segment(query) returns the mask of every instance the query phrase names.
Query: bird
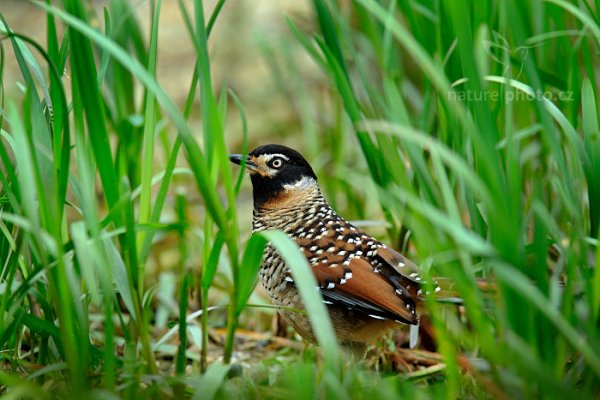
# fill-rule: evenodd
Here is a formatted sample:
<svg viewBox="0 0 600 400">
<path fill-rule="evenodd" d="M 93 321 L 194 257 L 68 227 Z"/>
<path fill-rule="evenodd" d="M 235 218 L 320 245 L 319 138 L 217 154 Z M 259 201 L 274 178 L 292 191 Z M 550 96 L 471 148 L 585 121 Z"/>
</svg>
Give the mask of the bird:
<svg viewBox="0 0 600 400">
<path fill-rule="evenodd" d="M 293 239 L 305 256 L 318 283 L 318 289 L 327 308 L 338 342 L 350 348 L 362 349 L 401 323 L 416 327 L 420 323 L 416 304 L 422 299 L 426 286 L 419 273 L 418 267 L 405 256 L 364 232 L 336 213 L 322 194 L 315 171 L 297 150 L 278 144 L 265 144 L 246 154 L 229 154 L 231 163 L 245 166 L 249 173 L 253 189 L 253 206 L 252 232 L 258 232 L 271 229 L 281 230 Z M 283 319 L 306 341 L 317 345 L 317 340 L 307 314 L 293 311 L 305 309 L 290 270 L 283 258 L 272 245 L 268 244 L 265 249 L 259 271 L 260 280 L 272 303 L 277 306 Z"/>
</svg>

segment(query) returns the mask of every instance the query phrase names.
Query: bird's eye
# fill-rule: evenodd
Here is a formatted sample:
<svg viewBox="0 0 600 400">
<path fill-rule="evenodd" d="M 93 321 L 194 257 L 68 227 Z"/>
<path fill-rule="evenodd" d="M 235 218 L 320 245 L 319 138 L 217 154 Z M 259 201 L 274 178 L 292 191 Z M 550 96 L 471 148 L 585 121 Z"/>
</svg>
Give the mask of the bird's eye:
<svg viewBox="0 0 600 400">
<path fill-rule="evenodd" d="M 274 168 L 281 168 L 283 164 L 283 160 L 280 158 L 275 158 L 270 162 L 270 166 Z"/>
</svg>

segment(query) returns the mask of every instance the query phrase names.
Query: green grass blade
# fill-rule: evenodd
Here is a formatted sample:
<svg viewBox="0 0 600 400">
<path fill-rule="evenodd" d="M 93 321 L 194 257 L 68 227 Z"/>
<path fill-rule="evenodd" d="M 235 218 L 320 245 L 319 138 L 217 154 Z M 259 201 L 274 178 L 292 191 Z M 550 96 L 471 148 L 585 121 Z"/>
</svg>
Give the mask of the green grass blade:
<svg viewBox="0 0 600 400">
<path fill-rule="evenodd" d="M 318 286 L 316 279 L 312 273 L 306 259 L 292 240 L 282 232 L 278 231 L 267 231 L 259 233 L 273 245 L 286 262 L 290 269 L 301 296 L 316 337 L 320 345 L 323 350 L 325 359 L 329 369 L 335 372 L 339 372 L 340 350 L 334 333 L 332 324 L 324 304 L 320 295 L 315 295 L 315 291 Z"/>
<path fill-rule="evenodd" d="M 71 48 L 71 61 L 72 77 L 80 91 L 79 95 L 82 103 L 91 142 L 108 205 L 113 206 L 117 201 L 119 194 L 116 174 L 106 126 L 101 95 L 98 86 L 88 84 L 96 81 L 96 66 L 90 41 L 78 31 L 70 30 Z M 76 0 L 65 0 L 65 10 L 78 20 L 81 25 L 85 27 L 86 16 L 80 2 Z M 49 7 L 42 3 L 37 3 L 44 7 Z"/>
<path fill-rule="evenodd" d="M 582 335 L 578 333 L 560 313 L 559 311 L 552 307 L 549 307 L 547 301 L 541 293 L 536 288 L 532 287 L 525 276 L 513 267 L 506 265 L 498 265 L 494 270 L 498 277 L 505 283 L 514 289 L 521 295 L 533 304 L 565 337 L 573 348 L 580 352 L 582 356 L 597 377 L 600 377 L 600 355 L 589 344 Z"/>
<path fill-rule="evenodd" d="M 598 122 L 597 104 L 595 99 L 594 90 L 590 81 L 586 79 L 583 81 L 582 96 L 582 115 L 585 149 L 587 156 L 583 162 L 588 188 L 588 195 L 590 218 L 590 236 L 598 238 L 600 234 L 600 128 Z"/>
</svg>

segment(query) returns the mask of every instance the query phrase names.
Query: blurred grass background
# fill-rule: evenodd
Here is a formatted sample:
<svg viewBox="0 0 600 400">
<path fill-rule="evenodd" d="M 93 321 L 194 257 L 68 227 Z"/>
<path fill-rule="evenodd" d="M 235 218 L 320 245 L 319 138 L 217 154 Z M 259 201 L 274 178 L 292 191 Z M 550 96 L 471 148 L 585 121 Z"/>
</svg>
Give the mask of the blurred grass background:
<svg viewBox="0 0 600 400">
<path fill-rule="evenodd" d="M 39 2 L 7 0 L 0 5 L 2 50 L 0 62 L 2 150 L 0 231 L 1 390 L 8 396 L 134 398 L 144 397 L 247 398 L 482 397 L 597 397 L 600 391 L 600 285 L 598 233 L 600 214 L 600 138 L 597 109 L 600 31 L 599 3 L 591 1 L 312 1 L 300 2 L 71 0 Z M 463 308 L 427 302 L 437 341 L 432 353 L 400 350 L 391 338 L 379 344 L 359 369 L 345 366 L 331 333 L 322 305 L 313 295 L 306 299 L 323 347 L 299 352 L 299 343 L 270 338 L 273 310 L 253 284 L 266 239 L 283 249 L 298 274 L 306 263 L 286 238 L 274 233 L 248 239 L 252 208 L 250 183 L 228 164 L 227 155 L 269 142 L 283 143 L 300 150 L 314 166 L 327 198 L 340 213 L 410 256 L 430 275 L 449 277 L 449 287 L 463 299 Z M 296 278 L 310 294 L 310 276 Z M 482 291 L 479 279 L 487 279 L 493 290 Z M 429 365 L 413 361 L 429 357 Z"/>
</svg>

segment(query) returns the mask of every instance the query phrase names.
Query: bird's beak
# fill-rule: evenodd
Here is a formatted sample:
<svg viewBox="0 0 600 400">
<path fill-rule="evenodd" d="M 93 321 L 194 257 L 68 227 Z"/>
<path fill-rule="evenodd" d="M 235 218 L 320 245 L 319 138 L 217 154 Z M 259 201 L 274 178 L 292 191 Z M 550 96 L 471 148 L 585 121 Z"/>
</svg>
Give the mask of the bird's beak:
<svg viewBox="0 0 600 400">
<path fill-rule="evenodd" d="M 244 157 L 243 155 L 239 154 L 231 154 L 230 153 L 229 158 L 231 162 L 238 165 L 242 165 L 242 162 L 245 161 L 245 167 L 250 170 L 255 171 L 257 170 L 257 165 L 250 160 L 249 156 Z"/>
</svg>

